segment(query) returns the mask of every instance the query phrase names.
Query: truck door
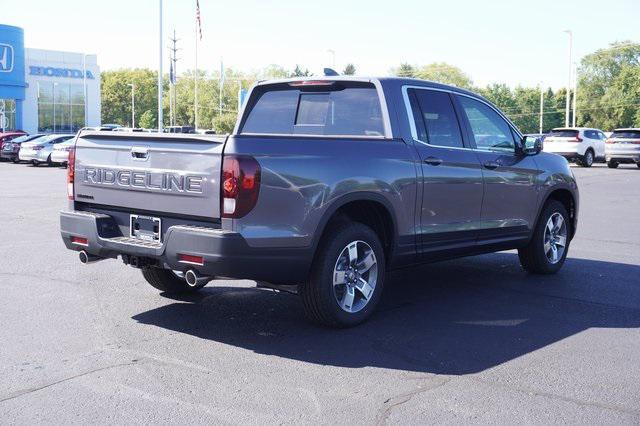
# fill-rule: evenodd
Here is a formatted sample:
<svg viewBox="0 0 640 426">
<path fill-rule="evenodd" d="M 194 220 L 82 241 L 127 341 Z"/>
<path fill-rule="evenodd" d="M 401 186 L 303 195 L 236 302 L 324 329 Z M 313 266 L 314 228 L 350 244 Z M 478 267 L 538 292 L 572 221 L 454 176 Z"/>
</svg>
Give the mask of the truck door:
<svg viewBox="0 0 640 426">
<path fill-rule="evenodd" d="M 414 144 L 421 160 L 422 178 L 422 190 L 421 221 L 419 229 L 422 253 L 429 258 L 432 251 L 445 252 L 475 245 L 481 217 L 481 207 L 483 195 L 483 181 L 479 162 L 473 151 L 465 146 L 460 124 L 449 93 L 428 88 L 408 88 L 403 94 L 410 107 L 409 116 Z"/>
<path fill-rule="evenodd" d="M 533 157 L 521 154 L 515 150 L 518 136 L 507 121 L 492 106 L 477 99 L 462 95 L 455 95 L 464 116 L 464 123 L 475 145 L 475 152 L 481 164 L 484 178 L 484 196 L 482 206 L 482 230 L 479 235 L 479 243 L 498 243 L 527 238 L 535 223 L 537 212 L 537 177 L 540 172 Z"/>
</svg>

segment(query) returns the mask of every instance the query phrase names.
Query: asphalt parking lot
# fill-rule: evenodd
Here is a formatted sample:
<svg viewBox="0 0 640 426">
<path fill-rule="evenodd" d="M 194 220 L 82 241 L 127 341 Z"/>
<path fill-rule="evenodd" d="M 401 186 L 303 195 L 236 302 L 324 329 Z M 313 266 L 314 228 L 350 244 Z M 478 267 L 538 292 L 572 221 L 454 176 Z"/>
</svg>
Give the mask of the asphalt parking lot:
<svg viewBox="0 0 640 426">
<path fill-rule="evenodd" d="M 258 288 L 250 281 L 214 281 L 196 296 L 176 300 L 161 295 L 143 280 L 140 272 L 112 259 L 84 267 L 63 245 L 58 233 L 58 211 L 66 207 L 65 169 L 8 164 L 0 162 L 0 343 L 0 423 L 227 423 L 329 424 L 504 423 L 639 424 L 640 416 L 640 170 L 630 165 L 611 170 L 600 164 L 590 169 L 574 168 L 581 190 L 580 223 L 563 271 L 552 277 L 537 277 L 524 274 L 513 251 L 441 263 L 392 274 L 378 312 L 369 322 L 355 329 L 335 331 L 307 324 L 296 296 Z"/>
</svg>

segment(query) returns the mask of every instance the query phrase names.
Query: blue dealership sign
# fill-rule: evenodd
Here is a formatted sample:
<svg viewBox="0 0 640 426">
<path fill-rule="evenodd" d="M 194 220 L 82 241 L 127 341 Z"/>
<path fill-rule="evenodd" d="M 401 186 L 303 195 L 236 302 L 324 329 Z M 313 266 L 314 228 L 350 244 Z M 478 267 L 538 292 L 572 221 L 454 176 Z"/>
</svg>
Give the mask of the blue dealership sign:
<svg viewBox="0 0 640 426">
<path fill-rule="evenodd" d="M 77 69 L 63 68 L 47 67 L 39 66 L 30 66 L 29 71 L 30 75 L 43 76 L 53 77 L 70 78 L 76 78 L 80 79 L 83 78 L 83 74 L 82 70 Z M 96 79 L 90 70 L 86 70 L 86 79 Z"/>
<path fill-rule="evenodd" d="M 25 68 L 24 45 L 24 34 L 22 29 L 17 27 L 6 25 L 0 25 L 0 99 L 10 99 L 23 100 L 25 97 Z"/>
</svg>

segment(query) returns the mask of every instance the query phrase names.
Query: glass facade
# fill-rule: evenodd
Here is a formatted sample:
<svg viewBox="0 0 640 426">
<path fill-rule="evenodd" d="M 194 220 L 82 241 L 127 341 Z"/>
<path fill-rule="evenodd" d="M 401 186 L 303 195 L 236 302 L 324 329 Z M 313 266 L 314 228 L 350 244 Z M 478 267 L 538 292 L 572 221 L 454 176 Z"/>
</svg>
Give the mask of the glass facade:
<svg viewBox="0 0 640 426">
<path fill-rule="evenodd" d="M 84 90 L 82 84 L 73 84 L 53 82 L 44 82 L 40 81 L 38 83 L 38 132 L 66 133 L 74 133 L 85 126 L 85 107 Z"/>
<path fill-rule="evenodd" d="M 16 104 L 15 100 L 11 99 L 0 99 L 0 131 L 4 127 L 5 130 L 16 130 Z M 2 116 L 4 116 L 4 123 L 2 123 Z"/>
</svg>

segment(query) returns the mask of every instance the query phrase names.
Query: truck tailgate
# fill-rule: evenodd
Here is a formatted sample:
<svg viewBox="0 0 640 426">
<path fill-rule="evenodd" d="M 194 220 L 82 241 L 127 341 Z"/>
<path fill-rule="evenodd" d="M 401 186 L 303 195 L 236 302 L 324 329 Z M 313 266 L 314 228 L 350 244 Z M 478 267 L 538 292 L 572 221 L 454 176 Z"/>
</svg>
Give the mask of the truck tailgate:
<svg viewBox="0 0 640 426">
<path fill-rule="evenodd" d="M 75 179 L 74 184 L 76 201 L 100 205 L 128 208 L 133 212 L 140 210 L 212 218 L 220 218 L 220 182 L 222 155 L 225 137 L 185 134 L 98 132 L 87 132 L 80 135 L 76 141 Z"/>
</svg>

